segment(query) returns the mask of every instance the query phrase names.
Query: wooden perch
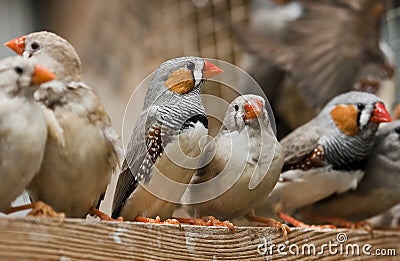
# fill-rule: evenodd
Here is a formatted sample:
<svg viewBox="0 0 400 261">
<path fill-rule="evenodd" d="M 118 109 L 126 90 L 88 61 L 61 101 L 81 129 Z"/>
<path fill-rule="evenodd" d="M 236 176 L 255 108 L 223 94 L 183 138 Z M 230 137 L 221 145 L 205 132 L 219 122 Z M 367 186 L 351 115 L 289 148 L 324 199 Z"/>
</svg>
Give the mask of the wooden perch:
<svg viewBox="0 0 400 261">
<path fill-rule="evenodd" d="M 286 244 L 279 246 L 282 242 L 282 236 L 270 228 L 258 227 L 238 227 L 234 233 L 223 227 L 203 227 L 182 225 L 182 229 L 174 225 L 163 225 L 128 222 L 105 222 L 93 220 L 69 219 L 59 220 L 55 219 L 21 218 L 0 217 L 0 260 L 59 260 L 63 261 L 76 260 L 142 260 L 297 260 L 302 257 L 306 259 L 340 260 L 344 259 L 357 260 L 373 259 L 398 260 L 400 255 L 400 231 L 374 231 L 373 236 L 362 230 L 333 230 L 293 229 Z M 376 249 L 392 256 L 376 257 Z M 355 243 L 359 246 L 360 255 L 357 254 Z M 278 247 L 283 251 L 286 255 L 278 254 Z M 329 242 L 331 242 L 331 252 L 329 252 Z M 299 249 L 296 255 L 296 245 Z M 272 256 L 268 251 L 272 249 Z M 315 245 L 315 254 L 312 252 Z M 393 254 L 391 249 L 396 250 Z M 323 243 L 327 245 L 322 248 Z"/>
</svg>

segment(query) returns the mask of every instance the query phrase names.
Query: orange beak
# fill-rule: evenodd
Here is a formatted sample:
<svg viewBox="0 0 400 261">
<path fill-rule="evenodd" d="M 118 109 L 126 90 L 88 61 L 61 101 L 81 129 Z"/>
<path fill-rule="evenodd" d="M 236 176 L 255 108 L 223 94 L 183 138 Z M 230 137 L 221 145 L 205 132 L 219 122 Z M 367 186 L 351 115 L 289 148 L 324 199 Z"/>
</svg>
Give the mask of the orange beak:
<svg viewBox="0 0 400 261">
<path fill-rule="evenodd" d="M 18 54 L 18 55 L 22 55 L 24 51 L 25 47 L 25 42 L 26 36 L 22 36 L 13 39 L 5 43 L 4 45 L 8 47 Z"/>
<path fill-rule="evenodd" d="M 55 75 L 46 69 L 38 65 L 35 65 L 34 71 L 33 73 L 31 82 L 34 84 L 39 84 L 50 81 L 55 79 Z"/>
<path fill-rule="evenodd" d="M 246 120 L 259 117 L 263 115 L 263 105 L 261 101 L 257 99 L 249 99 L 245 104 L 245 112 L 244 119 Z"/>
<path fill-rule="evenodd" d="M 223 70 L 217 66 L 212 63 L 205 60 L 205 62 L 203 70 L 203 74 L 204 78 L 211 78 L 223 72 Z"/>
<path fill-rule="evenodd" d="M 379 102 L 375 104 L 375 108 L 370 119 L 370 121 L 374 123 L 391 122 L 392 120 L 390 115 L 382 102 Z"/>
</svg>

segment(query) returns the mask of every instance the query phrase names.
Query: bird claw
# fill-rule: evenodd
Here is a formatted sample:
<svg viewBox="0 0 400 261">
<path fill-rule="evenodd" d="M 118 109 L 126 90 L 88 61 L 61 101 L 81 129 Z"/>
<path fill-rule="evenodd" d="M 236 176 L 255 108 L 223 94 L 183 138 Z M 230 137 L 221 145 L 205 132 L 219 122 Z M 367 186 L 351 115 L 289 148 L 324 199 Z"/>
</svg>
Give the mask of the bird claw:
<svg viewBox="0 0 400 261">
<path fill-rule="evenodd" d="M 118 219 L 114 219 L 105 213 L 101 211 L 98 209 L 91 207 L 89 211 L 89 213 L 96 216 L 100 218 L 100 220 L 107 221 L 123 221 L 123 218 L 121 217 L 116 218 Z"/>
<path fill-rule="evenodd" d="M 229 221 L 221 221 L 212 216 L 204 216 L 206 217 L 198 218 L 174 218 L 177 220 L 182 223 L 191 225 L 206 226 L 222 226 L 227 227 L 230 231 L 235 232 L 235 228 L 233 224 Z"/>
<path fill-rule="evenodd" d="M 161 221 L 160 217 L 158 215 L 155 219 L 151 218 L 144 217 L 140 216 L 136 216 L 133 221 L 146 223 L 159 224 L 169 224 L 178 225 L 181 229 L 181 224 L 177 219 L 173 218 L 164 220 L 166 221 Z"/>
<path fill-rule="evenodd" d="M 372 234 L 373 230 L 372 226 L 367 222 L 366 221 L 352 222 L 341 218 L 312 215 L 308 215 L 308 219 L 314 220 L 320 222 L 328 222 L 335 225 L 334 229 L 335 228 L 340 227 L 338 228 L 358 229 L 362 229 L 366 231 L 371 234 Z"/>
<path fill-rule="evenodd" d="M 276 232 L 280 232 L 278 231 L 281 230 L 283 235 L 283 239 L 284 243 L 286 241 L 291 230 L 290 230 L 289 226 L 285 225 L 287 224 L 283 224 L 280 222 L 275 220 L 273 220 L 277 223 L 273 225 L 273 226 Z"/>
<path fill-rule="evenodd" d="M 373 228 L 371 224 L 370 224 L 366 221 L 358 221 L 360 222 L 353 223 L 353 227 L 351 228 L 358 229 L 362 229 L 366 231 L 371 234 L 373 233 Z"/>
<path fill-rule="evenodd" d="M 319 225 L 307 224 L 300 222 L 301 224 L 296 225 L 296 227 L 303 228 L 311 228 L 328 229 L 334 229 L 338 228 L 334 225 L 329 224 Z"/>
<path fill-rule="evenodd" d="M 62 219 L 65 218 L 65 213 L 61 212 L 57 212 L 52 208 L 48 205 L 40 201 L 36 201 L 36 202 L 31 203 L 32 209 L 27 215 L 29 216 L 40 217 L 58 218 Z"/>
<path fill-rule="evenodd" d="M 41 201 L 37 201 L 32 203 L 20 206 L 12 207 L 6 211 L 5 210 L 5 214 L 9 214 L 20 211 L 31 209 L 31 211 L 26 215 L 31 216 L 40 217 L 61 218 L 65 218 L 65 213 L 59 212 L 57 212 L 50 207 L 50 206 L 46 204 Z"/>
<path fill-rule="evenodd" d="M 331 224 L 317 225 L 312 225 L 304 223 L 298 220 L 287 214 L 282 212 L 278 212 L 277 214 L 279 218 L 291 224 L 296 227 L 301 228 L 310 228 L 329 229 L 333 229 L 337 228 L 336 226 Z"/>
<path fill-rule="evenodd" d="M 349 221 L 344 219 L 332 217 L 314 217 L 314 219 L 319 220 L 327 221 L 331 223 L 337 225 L 335 226 L 340 228 L 357 229 L 362 229 L 372 234 L 373 230 L 372 226 L 367 222 L 366 221 L 352 222 Z"/>
<path fill-rule="evenodd" d="M 282 231 L 283 239 L 284 243 L 286 241 L 291 230 L 290 229 L 286 224 L 282 224 L 282 223 L 276 220 L 271 218 L 267 218 L 259 217 L 252 215 L 246 215 L 246 218 L 250 221 L 262 223 L 269 227 L 273 227 L 274 228 L 276 232 Z"/>
<path fill-rule="evenodd" d="M 157 223 L 157 224 L 161 223 L 160 217 L 158 215 L 154 220 L 153 218 L 149 218 L 141 216 L 136 216 L 134 219 L 134 221 L 138 222 L 149 223 Z"/>
<path fill-rule="evenodd" d="M 354 222 L 349 222 L 344 220 L 341 222 L 343 223 L 337 226 L 343 228 L 358 229 L 362 229 L 370 233 L 374 232 L 373 231 L 373 227 L 372 229 L 371 223 L 370 225 L 367 221 L 361 221 L 353 223 Z"/>
<path fill-rule="evenodd" d="M 235 232 L 235 229 L 234 224 L 227 220 L 223 221 L 221 221 L 212 216 L 207 216 L 202 218 L 202 219 L 206 221 L 209 226 L 224 226 L 228 228 L 229 228 L 230 231 Z"/>
</svg>

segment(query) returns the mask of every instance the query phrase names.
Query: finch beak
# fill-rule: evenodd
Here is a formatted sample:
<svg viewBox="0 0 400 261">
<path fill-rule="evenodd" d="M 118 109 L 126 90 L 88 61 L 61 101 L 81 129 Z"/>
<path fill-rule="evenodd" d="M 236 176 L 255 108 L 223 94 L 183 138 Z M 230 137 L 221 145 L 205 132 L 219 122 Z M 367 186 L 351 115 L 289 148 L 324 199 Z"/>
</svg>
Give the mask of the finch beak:
<svg viewBox="0 0 400 261">
<path fill-rule="evenodd" d="M 223 72 L 223 70 L 217 66 L 212 63 L 205 60 L 203 71 L 203 77 L 206 78 L 211 78 Z"/>
<path fill-rule="evenodd" d="M 31 82 L 34 84 L 39 84 L 50 81 L 55 79 L 55 75 L 46 69 L 38 65 L 35 65 L 34 71 L 33 73 Z"/>
<path fill-rule="evenodd" d="M 25 42 L 26 36 L 22 36 L 13 39 L 5 43 L 4 45 L 8 47 L 18 54 L 18 55 L 22 55 L 24 51 L 25 47 Z"/>
<path fill-rule="evenodd" d="M 245 108 L 244 120 L 246 120 L 261 117 L 263 114 L 263 105 L 261 101 L 257 99 L 249 99 L 245 104 L 244 108 Z"/>
<path fill-rule="evenodd" d="M 383 103 L 381 102 L 379 102 L 375 104 L 375 108 L 370 119 L 370 121 L 374 123 L 391 122 L 392 120 L 390 116 Z"/>
</svg>

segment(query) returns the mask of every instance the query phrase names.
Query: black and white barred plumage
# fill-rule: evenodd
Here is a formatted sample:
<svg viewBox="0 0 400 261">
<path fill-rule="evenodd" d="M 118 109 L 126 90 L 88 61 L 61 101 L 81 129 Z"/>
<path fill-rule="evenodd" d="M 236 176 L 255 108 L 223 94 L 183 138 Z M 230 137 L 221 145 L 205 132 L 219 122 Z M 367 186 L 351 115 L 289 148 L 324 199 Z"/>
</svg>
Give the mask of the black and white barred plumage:
<svg viewBox="0 0 400 261">
<path fill-rule="evenodd" d="M 381 121 L 390 121 L 390 117 L 380 99 L 373 94 L 358 92 L 350 92 L 338 96 L 329 102 L 319 114 L 312 120 L 294 131 L 280 141 L 284 149 L 285 157 L 285 163 L 278 183 L 265 201 L 264 207 L 267 205 L 274 210 L 291 211 L 313 203 L 336 193 L 342 193 L 355 188 L 362 178 L 367 160 L 372 150 L 375 134 Z"/>
<path fill-rule="evenodd" d="M 164 155 L 164 151 L 167 146 L 175 142 L 180 135 L 190 129 L 194 129 L 197 122 L 200 122 L 206 131 L 208 125 L 206 114 L 200 98 L 200 92 L 204 82 L 203 71 L 206 65 L 206 61 L 200 58 L 194 57 L 180 57 L 182 58 L 172 59 L 162 64 L 155 72 L 152 79 L 151 84 L 146 94 L 143 110 L 138 120 L 127 149 L 127 153 L 123 168 L 119 178 L 114 198 L 112 215 L 114 218 L 119 216 L 127 200 L 138 187 L 140 182 L 147 184 L 152 180 L 152 172 L 156 163 Z M 185 70 L 189 70 L 188 77 L 188 91 L 174 91 L 170 88 L 167 88 L 168 83 L 175 72 L 181 71 L 185 74 Z M 142 209 L 133 212 L 138 215 L 145 215 L 149 213 Z M 124 217 L 131 219 L 135 217 Z"/>
</svg>

